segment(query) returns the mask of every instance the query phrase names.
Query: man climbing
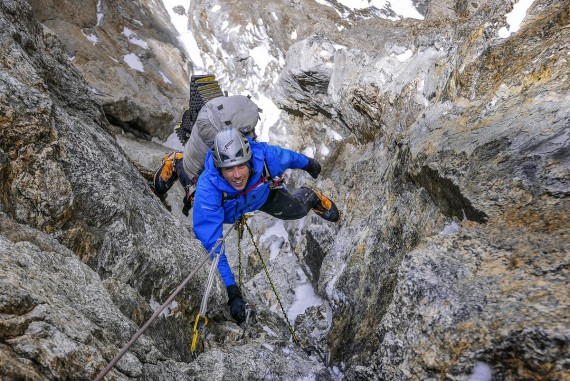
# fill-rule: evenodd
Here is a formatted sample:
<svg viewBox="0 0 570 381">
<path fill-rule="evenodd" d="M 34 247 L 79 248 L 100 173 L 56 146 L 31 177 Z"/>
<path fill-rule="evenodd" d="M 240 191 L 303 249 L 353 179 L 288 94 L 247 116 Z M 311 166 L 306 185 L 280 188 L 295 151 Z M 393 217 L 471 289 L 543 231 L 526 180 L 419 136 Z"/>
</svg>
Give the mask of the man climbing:
<svg viewBox="0 0 570 381">
<path fill-rule="evenodd" d="M 198 180 L 194 199 L 193 222 L 195 235 L 203 244 L 207 251 L 211 250 L 223 234 L 223 223 L 235 223 L 241 216 L 248 212 L 260 210 L 277 218 L 285 220 L 299 219 L 307 215 L 312 210 L 326 221 L 339 222 L 341 215 L 334 203 L 319 192 L 310 188 L 302 187 L 290 193 L 284 188 L 272 188 L 272 179 L 283 174 L 286 169 L 302 169 L 309 173 L 313 178 L 317 178 L 321 170 L 320 164 L 315 160 L 299 153 L 276 146 L 256 142 L 245 137 L 233 127 L 222 130 L 216 134 L 212 148 L 207 154 L 204 165 L 204 170 Z M 228 292 L 228 303 L 232 317 L 241 324 L 245 319 L 245 304 L 225 255 L 222 251 L 218 265 L 218 269 Z"/>
<path fill-rule="evenodd" d="M 202 170 L 206 155 L 212 146 L 216 133 L 224 128 L 232 127 L 255 140 L 255 127 L 259 119 L 259 108 L 249 97 L 240 95 L 222 96 L 210 100 L 201 107 L 193 124 L 189 138 L 183 142 L 184 146 L 184 152 L 171 152 L 164 157 L 162 164 L 155 173 L 152 189 L 163 201 L 167 192 L 178 179 L 185 191 L 183 212 L 186 216 L 192 206 L 193 195 L 198 177 Z"/>
</svg>

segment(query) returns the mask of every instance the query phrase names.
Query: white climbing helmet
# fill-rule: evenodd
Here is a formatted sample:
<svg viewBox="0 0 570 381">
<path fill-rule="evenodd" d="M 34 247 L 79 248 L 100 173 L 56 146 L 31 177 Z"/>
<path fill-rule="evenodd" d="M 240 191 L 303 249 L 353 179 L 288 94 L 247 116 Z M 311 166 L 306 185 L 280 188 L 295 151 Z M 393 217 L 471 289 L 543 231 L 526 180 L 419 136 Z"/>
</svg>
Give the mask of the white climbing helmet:
<svg viewBox="0 0 570 381">
<path fill-rule="evenodd" d="M 251 148 L 249 142 L 240 132 L 233 128 L 227 128 L 218 132 L 214 140 L 214 144 L 212 148 L 212 154 L 214 159 L 214 163 L 217 168 L 223 168 L 235 166 L 249 161 L 252 155 Z"/>
</svg>

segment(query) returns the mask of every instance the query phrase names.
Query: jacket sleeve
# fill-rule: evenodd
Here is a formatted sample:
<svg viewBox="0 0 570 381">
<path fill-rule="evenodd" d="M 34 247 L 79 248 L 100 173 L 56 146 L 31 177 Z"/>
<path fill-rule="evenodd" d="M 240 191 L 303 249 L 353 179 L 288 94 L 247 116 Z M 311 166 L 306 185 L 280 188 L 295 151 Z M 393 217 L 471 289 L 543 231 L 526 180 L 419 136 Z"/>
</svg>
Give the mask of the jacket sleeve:
<svg viewBox="0 0 570 381">
<path fill-rule="evenodd" d="M 275 176 L 281 176 L 287 168 L 296 169 L 301 169 L 307 166 L 309 162 L 308 158 L 304 155 L 294 151 L 277 146 L 269 145 L 265 143 L 261 143 L 263 148 L 266 160 L 272 175 Z"/>
<path fill-rule="evenodd" d="M 197 186 L 193 211 L 193 227 L 196 238 L 200 241 L 209 253 L 215 245 L 217 241 L 223 237 L 223 230 L 224 212 L 221 204 L 222 196 L 219 190 L 215 189 L 215 187 L 206 180 L 199 179 Z M 225 254 L 222 252 L 218 265 L 218 269 L 226 287 L 235 284 L 234 278 Z M 219 253 L 222 248 L 220 244 L 212 255 L 212 260 L 214 257 L 214 253 Z"/>
</svg>

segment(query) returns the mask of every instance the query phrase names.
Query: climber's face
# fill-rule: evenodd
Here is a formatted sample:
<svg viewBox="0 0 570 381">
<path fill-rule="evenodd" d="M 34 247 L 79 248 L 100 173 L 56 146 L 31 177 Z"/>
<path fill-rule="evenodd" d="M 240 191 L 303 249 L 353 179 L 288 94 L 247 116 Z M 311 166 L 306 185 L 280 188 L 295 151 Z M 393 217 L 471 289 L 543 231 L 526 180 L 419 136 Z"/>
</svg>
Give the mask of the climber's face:
<svg viewBox="0 0 570 381">
<path fill-rule="evenodd" d="M 241 191 L 245 189 L 249 176 L 249 169 L 246 163 L 243 163 L 238 165 L 230 167 L 221 168 L 222 175 L 227 182 L 236 190 Z"/>
</svg>

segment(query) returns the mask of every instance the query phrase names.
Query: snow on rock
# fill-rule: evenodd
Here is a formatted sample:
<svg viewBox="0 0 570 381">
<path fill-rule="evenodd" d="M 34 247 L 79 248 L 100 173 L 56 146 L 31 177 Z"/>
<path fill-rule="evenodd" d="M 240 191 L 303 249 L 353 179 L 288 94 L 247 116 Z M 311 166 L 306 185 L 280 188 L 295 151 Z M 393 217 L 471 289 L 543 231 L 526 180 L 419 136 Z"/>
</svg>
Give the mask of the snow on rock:
<svg viewBox="0 0 570 381">
<path fill-rule="evenodd" d="M 499 37 L 503 38 L 507 38 L 511 35 L 515 33 L 519 30 L 521 25 L 527 14 L 527 10 L 531 7 L 535 0 L 518 0 L 514 5 L 512 11 L 506 14 L 505 16 L 508 26 L 509 27 L 502 27 L 498 32 Z"/>
<path fill-rule="evenodd" d="M 134 53 L 130 53 L 125 55 L 124 55 L 123 59 L 125 63 L 126 63 L 133 69 L 144 73 L 144 69 L 143 64 L 140 58 Z"/>
</svg>

